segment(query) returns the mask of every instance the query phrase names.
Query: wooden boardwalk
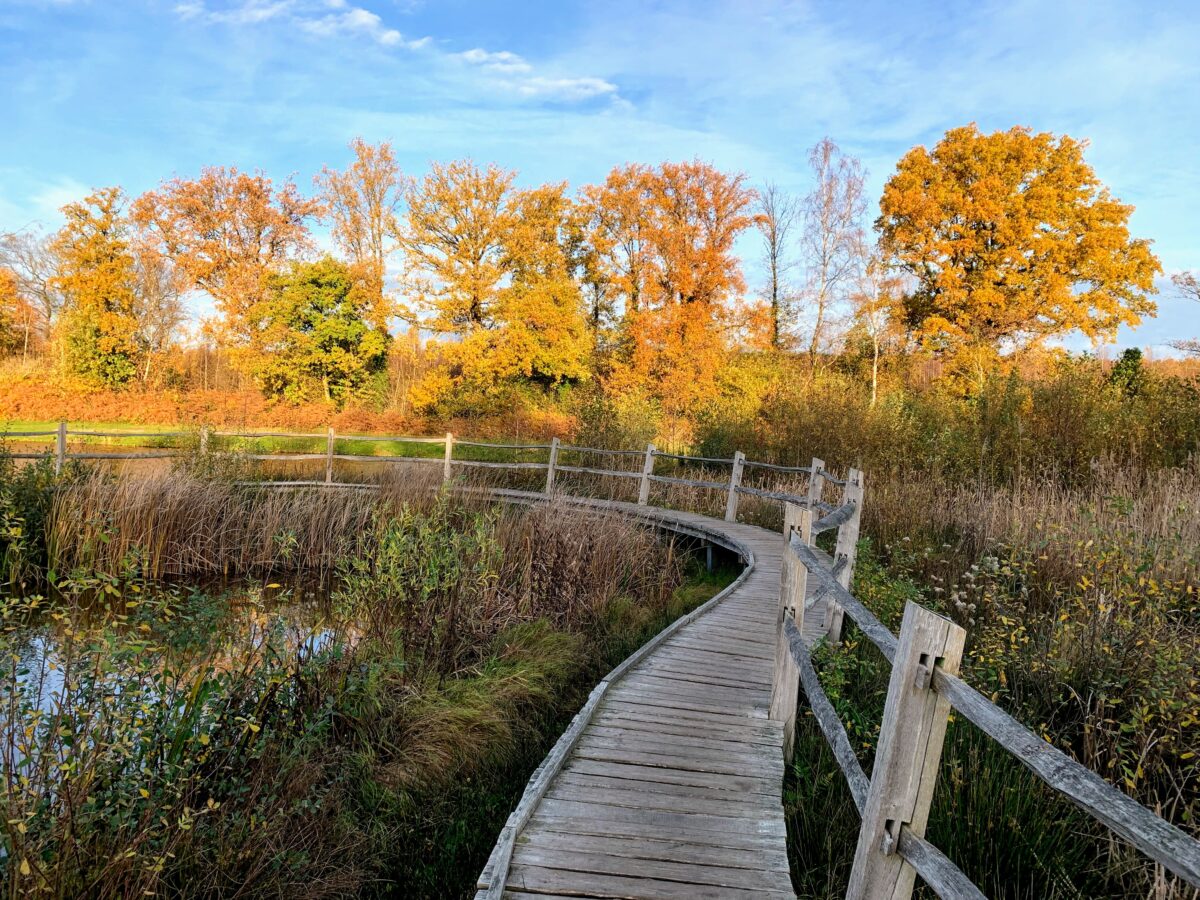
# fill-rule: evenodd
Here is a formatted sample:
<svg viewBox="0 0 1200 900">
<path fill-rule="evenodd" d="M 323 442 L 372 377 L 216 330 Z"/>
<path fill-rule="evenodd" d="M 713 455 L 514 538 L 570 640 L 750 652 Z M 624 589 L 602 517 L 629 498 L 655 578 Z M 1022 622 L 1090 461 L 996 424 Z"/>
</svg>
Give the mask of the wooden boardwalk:
<svg viewBox="0 0 1200 900">
<path fill-rule="evenodd" d="M 621 511 L 667 528 L 710 539 L 741 554 L 747 565 L 740 578 L 694 617 L 655 639 L 622 671 L 616 671 L 584 722 L 577 717 L 574 741 L 562 740 L 531 781 L 523 801 L 528 817 L 515 834 L 504 884 L 503 897 L 685 898 L 794 896 L 790 882 L 782 792 L 783 776 L 782 723 L 768 720 L 780 601 L 780 572 L 785 544 L 780 533 L 694 514 L 605 501 L 579 501 L 584 505 Z M 479 898 L 484 898 L 505 855 L 503 837 L 479 880 Z"/>
</svg>

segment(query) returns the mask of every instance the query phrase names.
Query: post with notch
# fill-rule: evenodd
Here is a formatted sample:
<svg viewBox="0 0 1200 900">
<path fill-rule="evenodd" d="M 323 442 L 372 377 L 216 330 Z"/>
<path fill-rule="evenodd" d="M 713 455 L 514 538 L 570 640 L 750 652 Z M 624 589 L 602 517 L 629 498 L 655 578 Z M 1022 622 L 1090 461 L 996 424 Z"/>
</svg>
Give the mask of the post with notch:
<svg viewBox="0 0 1200 900">
<path fill-rule="evenodd" d="M 67 422 L 61 420 L 58 426 L 56 437 L 55 458 L 55 474 L 60 475 L 65 464 L 67 443 Z"/>
<path fill-rule="evenodd" d="M 780 602 L 777 620 L 777 645 L 769 713 L 771 719 L 783 723 L 784 756 L 785 764 L 791 763 L 794 747 L 796 713 L 799 688 L 799 670 L 792 655 L 785 627 L 787 619 L 792 619 L 799 631 L 803 631 L 804 603 L 807 586 L 807 569 L 791 549 L 793 536 L 805 544 L 810 542 L 813 517 L 811 510 L 795 503 L 785 502 L 784 549 L 781 573 Z"/>
<path fill-rule="evenodd" d="M 811 470 L 809 480 L 807 494 L 808 508 L 817 514 L 821 500 L 826 479 L 824 478 L 825 465 L 823 460 L 813 456 L 810 466 Z"/>
<path fill-rule="evenodd" d="M 653 475 L 655 448 L 654 443 L 649 443 L 646 448 L 639 488 L 638 505 L 648 505 L 649 497 L 651 482 L 651 476 Z"/>
<path fill-rule="evenodd" d="M 738 500 L 738 489 L 741 484 L 746 456 L 740 451 L 735 451 L 733 461 L 725 513 L 725 521 L 735 522 L 737 518 Z"/>
<path fill-rule="evenodd" d="M 327 442 L 325 472 L 325 483 L 330 485 L 333 481 L 333 468 L 335 444 L 335 430 L 331 425 L 327 431 Z"/>
<path fill-rule="evenodd" d="M 863 474 L 859 469 L 850 468 L 847 477 L 847 483 L 843 495 L 843 504 L 854 503 L 853 512 L 849 519 L 838 528 L 834 559 L 836 563 L 845 560 L 837 577 L 838 582 L 843 588 L 850 589 L 856 558 L 862 511 L 864 493 L 863 488 Z M 843 624 L 844 611 L 837 603 L 831 600 L 827 608 L 826 619 L 826 631 L 829 642 L 839 642 Z"/>
<path fill-rule="evenodd" d="M 555 480 L 555 472 L 559 449 L 559 438 L 554 436 L 551 440 L 547 470 L 547 474 L 544 493 L 549 496 L 553 491 Z"/>
<path fill-rule="evenodd" d="M 847 900 L 907 900 L 912 894 L 916 872 L 897 852 L 902 827 L 918 836 L 924 836 L 951 705 L 931 687 L 936 667 L 949 674 L 958 674 L 966 632 L 955 623 L 910 601 L 906 606 L 891 673 L 878 745 L 847 893 Z"/>
<path fill-rule="evenodd" d="M 445 436 L 444 462 L 443 469 L 443 484 L 449 483 L 452 477 L 452 462 L 454 438 L 452 433 L 447 432 Z"/>
<path fill-rule="evenodd" d="M 199 453 L 203 455 L 207 454 L 209 448 L 210 432 L 210 426 L 206 425 L 202 425 L 200 429 L 199 438 Z"/>
</svg>

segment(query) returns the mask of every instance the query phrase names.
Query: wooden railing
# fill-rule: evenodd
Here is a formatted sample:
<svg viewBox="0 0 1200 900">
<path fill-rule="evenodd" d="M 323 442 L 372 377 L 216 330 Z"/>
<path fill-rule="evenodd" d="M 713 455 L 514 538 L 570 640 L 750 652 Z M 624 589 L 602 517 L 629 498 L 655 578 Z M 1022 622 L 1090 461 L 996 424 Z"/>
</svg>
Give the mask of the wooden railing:
<svg viewBox="0 0 1200 900">
<path fill-rule="evenodd" d="M 1005 749 L 1050 787 L 1189 885 L 1200 888 L 1200 842 L 1146 808 L 1026 728 L 958 677 L 966 632 L 952 621 L 910 601 L 906 606 L 898 639 L 849 591 L 862 499 L 862 474 L 851 469 L 841 508 L 815 522 L 808 506 L 785 500 L 785 557 L 781 581 L 778 640 L 770 716 L 785 723 L 785 757 L 792 755 L 798 690 L 802 686 L 814 718 L 845 777 L 862 821 L 846 897 L 860 900 L 909 898 L 918 875 L 942 898 L 981 898 L 985 896 L 949 859 L 924 838 L 949 714 L 952 708 Z M 892 665 L 876 756 L 870 778 L 864 773 L 844 727 L 820 683 L 804 634 L 806 612 L 818 609 L 825 605 L 821 629 L 829 642 L 838 642 L 843 614 L 849 617 Z M 840 529 L 832 565 L 813 545 L 816 534 L 836 522 Z M 810 576 L 818 580 L 817 590 L 805 601 Z"/>
<path fill-rule="evenodd" d="M 983 898 L 978 888 L 924 836 L 950 710 L 955 709 L 1061 795 L 1189 885 L 1200 889 L 1200 842 L 1146 808 L 1038 736 L 961 680 L 958 673 L 966 635 L 959 625 L 913 602 L 907 603 L 898 638 L 850 593 L 863 504 L 863 473 L 851 468 L 845 481 L 832 476 L 818 458 L 808 466 L 787 466 L 749 460 L 739 451 L 730 459 L 664 453 L 649 445 L 644 451 L 589 448 L 562 444 L 557 437 L 547 444 L 497 444 L 458 440 L 452 435 L 427 437 L 321 434 L 219 432 L 204 428 L 198 434 L 199 450 L 208 453 L 212 438 L 325 438 L 324 453 L 247 454 L 253 460 L 324 461 L 324 482 L 283 482 L 294 486 L 333 484 L 334 461 L 441 464 L 443 481 L 450 482 L 455 467 L 545 471 L 544 494 L 555 492 L 559 474 L 582 474 L 638 481 L 638 505 L 648 505 L 652 484 L 673 484 L 725 493 L 725 520 L 737 521 L 739 497 L 749 495 L 783 502 L 785 544 L 770 715 L 784 724 L 784 755 L 791 762 L 800 687 L 846 781 L 862 820 L 846 897 L 861 900 L 909 898 L 918 875 L 942 898 Z M 804 634 L 818 632 L 829 644 L 838 645 L 846 615 L 892 666 L 872 775 L 865 775 L 842 723 L 822 687 Z M 64 422 L 54 431 L 0 433 L 0 439 L 55 439 L 51 451 L 12 453 L 15 458 L 37 458 L 52 453 L 59 472 L 67 460 L 143 459 L 183 456 L 181 449 L 130 453 L 68 452 L 68 437 L 176 439 L 197 433 L 70 431 Z M 441 457 L 371 456 L 336 453 L 337 440 L 442 444 Z M 808 477 L 804 496 L 741 484 L 747 468 Z M 655 474 L 655 460 L 665 458 L 690 466 L 729 465 L 730 478 L 721 482 Z M 508 462 L 454 458 L 455 446 L 547 453 L 546 462 Z M 561 464 L 561 453 L 642 460 L 640 471 Z M 818 533 L 838 529 L 832 560 L 814 546 Z M 843 489 L 837 506 L 822 499 L 826 483 Z M 811 596 L 807 596 L 809 577 L 820 582 Z M 806 623 L 806 617 L 819 614 L 822 621 Z"/>
</svg>

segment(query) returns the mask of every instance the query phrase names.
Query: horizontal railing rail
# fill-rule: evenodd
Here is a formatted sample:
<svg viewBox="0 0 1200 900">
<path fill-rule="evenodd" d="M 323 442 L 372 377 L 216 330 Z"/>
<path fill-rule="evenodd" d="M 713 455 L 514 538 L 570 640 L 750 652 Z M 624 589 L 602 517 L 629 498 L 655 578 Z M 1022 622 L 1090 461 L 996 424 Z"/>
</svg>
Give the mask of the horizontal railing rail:
<svg viewBox="0 0 1200 900">
<path fill-rule="evenodd" d="M 65 421 L 54 431 L 0 431 L 0 440 L 11 438 L 56 438 L 54 445 L 43 452 L 11 451 L 10 456 L 16 459 L 38 459 L 52 454 L 57 472 L 70 460 L 168 459 L 185 456 L 190 451 L 180 448 L 142 449 L 123 452 L 68 448 L 69 438 L 160 440 L 195 437 L 201 454 L 210 451 L 216 438 L 251 445 L 242 449 L 253 451 L 253 443 L 262 440 L 325 440 L 325 451 L 280 449 L 272 452 L 241 452 L 241 458 L 259 462 L 326 462 L 325 483 L 333 483 L 333 462 L 442 464 L 445 481 L 458 469 L 544 470 L 548 491 L 560 474 L 639 480 L 639 504 L 647 505 L 652 484 L 671 485 L 726 492 L 726 520 L 736 520 L 740 496 L 803 504 L 820 513 L 835 513 L 837 508 L 819 499 L 823 483 L 845 484 L 824 470 L 820 459 L 803 468 L 749 460 L 739 451 L 732 459 L 664 452 L 651 445 L 644 451 L 586 447 L 564 444 L 556 437 L 549 443 L 497 443 L 458 439 L 449 433 L 440 437 L 426 436 L 339 434 L 331 426 L 325 433 L 303 432 L 219 430 L 205 426 L 193 431 L 126 431 L 90 429 L 70 429 Z M 805 474 L 809 482 L 808 496 L 741 484 L 744 467 L 753 466 L 774 471 Z M 442 457 L 337 452 L 338 441 L 441 445 L 444 449 Z M 655 474 L 654 463 L 661 458 L 688 465 L 720 464 L 733 466 L 728 482 L 686 478 L 678 474 Z M 641 470 L 612 469 L 596 466 L 567 464 L 558 461 L 561 452 L 642 459 Z M 467 459 L 455 455 L 456 447 L 515 453 L 535 452 L 548 454 L 546 461 Z"/>
</svg>

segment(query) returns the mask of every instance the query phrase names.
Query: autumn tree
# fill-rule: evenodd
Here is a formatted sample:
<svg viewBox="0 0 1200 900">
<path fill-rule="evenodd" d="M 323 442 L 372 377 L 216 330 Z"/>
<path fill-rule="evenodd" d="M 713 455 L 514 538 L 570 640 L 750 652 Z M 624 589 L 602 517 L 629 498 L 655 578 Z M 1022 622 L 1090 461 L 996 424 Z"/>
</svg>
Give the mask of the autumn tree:
<svg viewBox="0 0 1200 900">
<path fill-rule="evenodd" d="M 421 326 L 436 332 L 462 334 L 493 326 L 495 307 L 504 273 L 504 242 L 511 223 L 509 205 L 511 186 L 516 174 L 490 165 L 485 170 L 468 160 L 433 164 L 429 173 L 410 187 L 406 195 L 407 213 L 400 237 L 407 265 L 407 290 L 414 306 L 407 312 L 411 320 L 422 315 Z"/>
<path fill-rule="evenodd" d="M 34 312 L 36 319 L 36 332 L 39 344 L 47 344 L 63 302 L 62 295 L 53 287 L 58 265 L 49 238 L 38 232 L 27 230 L 0 235 L 0 265 L 15 275 L 17 290 L 24 304 Z"/>
<path fill-rule="evenodd" d="M 767 273 L 765 292 L 770 314 L 769 329 L 769 342 L 775 350 L 782 349 L 784 332 L 792 322 L 794 297 L 789 289 L 788 276 L 796 261 L 790 256 L 793 231 L 800 217 L 801 207 L 795 198 L 789 195 L 774 183 L 768 183 L 757 192 L 756 225 L 761 237 L 763 257 Z"/>
<path fill-rule="evenodd" d="M 621 378 L 651 383 L 668 412 L 678 415 L 712 392 L 712 381 L 725 349 L 725 328 L 729 301 L 745 289 L 740 263 L 732 248 L 737 237 L 754 223 L 753 192 L 746 186 L 744 175 L 724 173 L 705 163 L 698 161 L 664 164 L 654 169 L 630 165 L 613 171 L 602 187 L 584 189 L 585 201 L 592 207 L 593 237 L 597 251 L 607 262 L 609 279 L 624 302 L 623 326 L 626 364 L 633 368 Z"/>
<path fill-rule="evenodd" d="M 83 200 L 62 208 L 66 223 L 53 239 L 52 248 L 59 265 L 51 285 L 64 299 L 63 312 L 58 327 L 68 365 L 76 373 L 103 385 L 120 386 L 135 378 L 144 347 L 139 340 L 137 312 L 137 273 L 128 238 L 129 226 L 123 214 L 124 194 L 118 187 L 97 190 Z"/>
<path fill-rule="evenodd" d="M 825 346 L 832 313 L 853 288 L 860 260 L 858 250 L 862 241 L 862 225 L 865 212 L 864 186 L 865 172 L 860 161 L 846 154 L 827 136 L 809 151 L 809 162 L 815 183 L 802 202 L 801 246 L 806 272 L 805 297 L 811 319 L 811 330 L 808 349 L 811 372 L 816 370 L 818 354 Z"/>
<path fill-rule="evenodd" d="M 183 278 L 170 259 L 159 253 L 145 235 L 135 235 L 131 242 L 136 281 L 134 314 L 138 324 L 139 343 L 145 350 L 140 379 L 144 382 L 149 381 L 154 360 L 168 351 L 177 338 L 187 318 L 187 311 L 183 300 L 184 286 Z"/>
<path fill-rule="evenodd" d="M 654 174 L 647 166 L 628 164 L 613 169 L 602 185 L 588 185 L 581 190 L 579 203 L 586 229 L 586 244 L 589 249 L 585 282 L 592 294 L 604 297 L 607 308 L 613 315 L 619 305 L 626 312 L 636 312 L 640 307 L 647 279 L 652 276 L 652 253 L 650 242 Z M 600 319 L 600 309 L 593 318 Z"/>
<path fill-rule="evenodd" d="M 1002 346 L 1020 346 L 1077 329 L 1092 339 L 1111 338 L 1120 324 L 1134 325 L 1155 312 L 1153 278 L 1162 269 L 1147 240 L 1131 238 L 1127 224 L 1132 207 L 1115 200 L 1084 159 L 1085 142 L 1021 127 L 983 135 L 974 124 L 950 130 L 931 152 L 920 146 L 906 153 L 885 186 L 877 227 L 890 265 L 912 275 L 916 283 L 904 306 L 908 324 L 925 343 L 939 350 L 967 351 L 981 379 L 985 360 Z"/>
<path fill-rule="evenodd" d="M 504 242 L 503 264 L 509 282 L 501 289 L 496 306 L 496 338 L 487 360 L 493 372 L 501 377 L 517 375 L 546 384 L 585 379 L 588 374 L 587 362 L 591 344 L 584 319 L 579 283 L 574 279 L 572 205 L 563 183 L 522 191 L 512 198 L 510 224 Z"/>
<path fill-rule="evenodd" d="M 266 394 L 296 400 L 304 399 L 311 386 L 319 386 L 322 398 L 342 405 L 363 388 L 371 376 L 385 368 L 389 338 L 384 322 L 372 320 L 374 284 L 355 278 L 352 269 L 328 256 L 316 262 L 292 262 L 285 271 L 272 275 L 267 282 L 268 297 L 261 307 L 263 315 L 258 327 L 263 352 L 256 358 L 255 375 Z"/>
<path fill-rule="evenodd" d="M 242 350 L 243 364 L 252 368 L 257 339 L 256 323 L 271 277 L 283 270 L 291 259 L 304 256 L 314 248 L 307 224 L 321 209 L 319 201 L 301 196 L 291 180 L 277 187 L 263 173 L 242 173 L 235 168 L 209 167 L 196 180 L 173 179 L 139 198 L 134 205 L 134 220 L 152 236 L 159 252 L 169 257 L 189 285 L 211 294 L 222 317 L 226 342 Z"/>
<path fill-rule="evenodd" d="M 338 247 L 353 266 L 360 269 L 381 304 L 383 300 L 387 260 L 394 247 L 403 200 L 404 180 L 389 141 L 370 145 L 360 137 L 349 143 L 355 159 L 344 172 L 325 167 L 315 179 L 326 213 L 332 222 L 332 236 Z"/>
</svg>

